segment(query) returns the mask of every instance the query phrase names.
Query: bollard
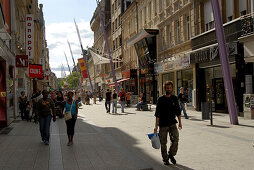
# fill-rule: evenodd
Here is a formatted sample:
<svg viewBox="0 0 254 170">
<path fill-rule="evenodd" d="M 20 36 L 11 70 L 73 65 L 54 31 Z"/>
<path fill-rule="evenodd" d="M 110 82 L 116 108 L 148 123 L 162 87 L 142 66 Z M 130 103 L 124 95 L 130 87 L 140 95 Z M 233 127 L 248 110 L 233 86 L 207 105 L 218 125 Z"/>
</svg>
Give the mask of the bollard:
<svg viewBox="0 0 254 170">
<path fill-rule="evenodd" d="M 210 125 L 213 126 L 213 121 L 212 108 L 212 102 L 209 102 L 209 106 L 210 120 Z"/>
</svg>

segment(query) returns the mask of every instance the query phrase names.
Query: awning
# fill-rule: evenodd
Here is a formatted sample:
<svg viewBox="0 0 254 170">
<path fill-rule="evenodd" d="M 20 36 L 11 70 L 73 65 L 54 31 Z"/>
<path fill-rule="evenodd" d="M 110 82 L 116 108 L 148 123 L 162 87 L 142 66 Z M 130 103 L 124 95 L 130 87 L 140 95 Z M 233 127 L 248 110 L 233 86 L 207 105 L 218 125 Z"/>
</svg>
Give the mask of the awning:
<svg viewBox="0 0 254 170">
<path fill-rule="evenodd" d="M 110 63 L 110 59 L 103 57 L 100 55 L 94 52 L 90 49 L 89 48 L 90 53 L 91 53 L 94 64 L 95 65 L 105 64 Z"/>
<path fill-rule="evenodd" d="M 109 87 L 114 87 L 115 85 L 116 84 L 113 84 L 109 85 Z M 118 87 L 120 85 L 118 82 Z"/>
<path fill-rule="evenodd" d="M 136 43 L 144 38 L 157 35 L 159 32 L 159 30 L 157 29 L 145 29 L 143 30 L 139 33 L 134 36 L 129 40 L 127 42 L 127 47 L 128 47 L 135 44 Z"/>
<path fill-rule="evenodd" d="M 116 82 L 119 83 L 130 79 L 131 78 L 127 78 L 125 79 L 121 79 Z M 114 81 L 113 83 L 110 83 L 109 86 L 110 88 L 112 84 L 113 85 L 115 86 L 115 85 Z"/>
</svg>

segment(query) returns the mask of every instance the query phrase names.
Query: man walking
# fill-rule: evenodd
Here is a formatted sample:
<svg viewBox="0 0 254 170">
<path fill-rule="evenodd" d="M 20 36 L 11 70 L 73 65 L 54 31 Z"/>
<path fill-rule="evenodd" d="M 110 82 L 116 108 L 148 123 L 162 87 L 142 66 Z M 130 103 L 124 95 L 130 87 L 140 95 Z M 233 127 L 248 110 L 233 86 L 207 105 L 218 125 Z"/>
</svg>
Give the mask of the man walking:
<svg viewBox="0 0 254 170">
<path fill-rule="evenodd" d="M 111 93 L 108 88 L 106 94 L 105 106 L 107 113 L 110 113 L 111 99 Z"/>
<path fill-rule="evenodd" d="M 48 98 L 48 92 L 45 90 L 42 91 L 43 98 L 38 101 L 38 105 L 36 114 L 39 116 L 39 120 L 40 130 L 42 141 L 43 141 L 45 145 L 49 145 L 50 131 L 50 125 L 52 117 L 53 115 L 53 119 L 54 123 L 56 120 L 56 116 L 54 108 L 54 103 L 52 99 Z"/>
<path fill-rule="evenodd" d="M 178 102 L 178 100 L 176 96 L 172 94 L 173 90 L 173 84 L 171 81 L 167 81 L 166 83 L 165 81 L 164 87 L 166 94 L 160 97 L 159 98 L 158 100 L 155 114 L 156 120 L 154 131 L 154 133 L 156 133 L 158 129 L 158 125 L 159 127 L 159 134 L 161 145 L 161 154 L 165 165 L 169 165 L 169 158 L 173 164 L 176 164 L 176 161 L 174 157 L 176 155 L 178 148 L 179 134 L 178 130 L 182 129 L 181 119 L 180 114 L 181 116 L 180 108 Z M 167 154 L 167 135 L 169 134 L 171 142 L 171 145 Z M 176 125 L 178 121 L 174 118 L 177 116 L 179 122 L 178 127 L 178 129 Z"/>
<path fill-rule="evenodd" d="M 119 91 L 119 96 L 121 105 L 121 109 L 122 113 L 124 113 L 125 99 L 126 101 L 125 97 L 126 99 L 126 94 L 122 88 L 120 93 Z"/>
<path fill-rule="evenodd" d="M 183 110 L 184 115 L 185 119 L 188 119 L 189 118 L 186 112 L 185 106 L 187 102 L 187 99 L 185 93 L 184 95 L 184 90 L 182 86 L 180 89 L 180 95 L 179 93 L 178 98 L 180 105 L 181 112 Z"/>
</svg>

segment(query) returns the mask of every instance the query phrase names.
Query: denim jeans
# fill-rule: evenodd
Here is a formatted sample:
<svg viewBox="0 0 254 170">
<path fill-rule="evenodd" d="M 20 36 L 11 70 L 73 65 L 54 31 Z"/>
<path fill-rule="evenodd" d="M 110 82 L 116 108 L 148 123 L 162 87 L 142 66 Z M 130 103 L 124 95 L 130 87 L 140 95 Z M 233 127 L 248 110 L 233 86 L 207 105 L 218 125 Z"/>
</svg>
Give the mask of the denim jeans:
<svg viewBox="0 0 254 170">
<path fill-rule="evenodd" d="M 53 116 L 49 115 L 45 117 L 41 116 L 39 118 L 39 122 L 41 137 L 44 142 L 44 140 L 48 142 L 49 142 L 50 134 L 50 125 L 52 117 Z"/>
<path fill-rule="evenodd" d="M 113 100 L 112 107 L 113 107 L 112 112 L 113 113 L 117 113 L 117 100 Z"/>
<path fill-rule="evenodd" d="M 137 105 L 137 109 L 140 109 L 142 105 L 145 105 L 145 103 L 138 103 Z"/>
<path fill-rule="evenodd" d="M 105 107 L 107 112 L 110 112 L 110 109 L 111 101 L 105 101 Z"/>
<path fill-rule="evenodd" d="M 124 112 L 125 101 L 120 101 L 121 105 L 121 110 L 123 114 Z"/>
<path fill-rule="evenodd" d="M 185 103 L 181 102 L 180 101 L 180 106 L 181 112 L 183 109 L 184 117 L 187 118 L 188 117 L 187 112 L 186 114 Z"/>
</svg>

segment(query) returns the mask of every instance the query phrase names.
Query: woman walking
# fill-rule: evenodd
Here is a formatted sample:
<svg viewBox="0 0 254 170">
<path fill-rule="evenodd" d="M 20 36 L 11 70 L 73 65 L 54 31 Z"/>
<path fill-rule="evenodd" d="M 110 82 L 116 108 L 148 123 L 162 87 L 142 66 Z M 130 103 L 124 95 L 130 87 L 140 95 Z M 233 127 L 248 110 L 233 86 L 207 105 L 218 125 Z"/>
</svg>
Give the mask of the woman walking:
<svg viewBox="0 0 254 170">
<path fill-rule="evenodd" d="M 19 106 L 21 114 L 21 118 L 22 120 L 26 119 L 26 110 L 28 102 L 27 96 L 25 96 L 25 92 L 23 90 L 21 93 L 21 96 L 18 98 Z"/>
<path fill-rule="evenodd" d="M 78 109 L 78 105 L 75 99 L 74 101 L 73 98 L 74 93 L 71 91 L 69 91 L 67 95 L 68 98 L 67 99 L 64 103 L 63 106 L 64 104 L 65 110 L 65 114 L 70 111 L 71 111 L 72 118 L 68 120 L 66 120 L 67 132 L 68 138 L 68 142 L 67 146 L 71 146 L 73 144 L 73 140 L 75 124 L 77 119 Z"/>
</svg>

